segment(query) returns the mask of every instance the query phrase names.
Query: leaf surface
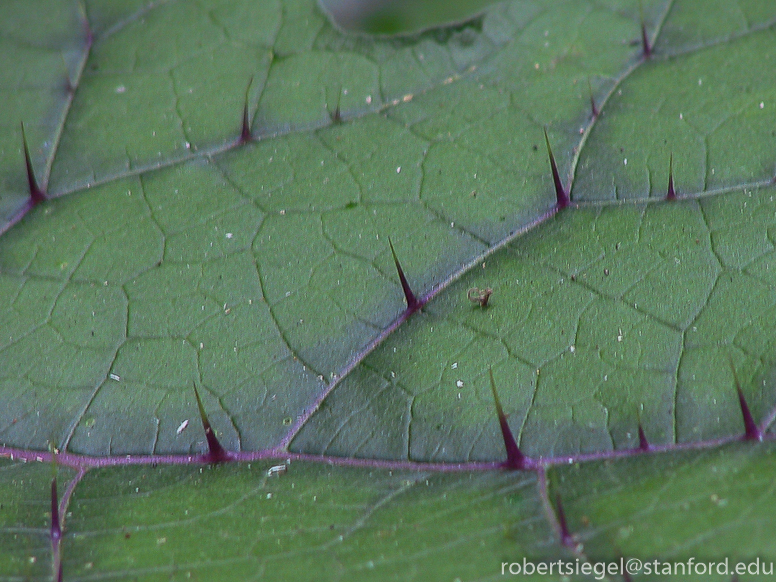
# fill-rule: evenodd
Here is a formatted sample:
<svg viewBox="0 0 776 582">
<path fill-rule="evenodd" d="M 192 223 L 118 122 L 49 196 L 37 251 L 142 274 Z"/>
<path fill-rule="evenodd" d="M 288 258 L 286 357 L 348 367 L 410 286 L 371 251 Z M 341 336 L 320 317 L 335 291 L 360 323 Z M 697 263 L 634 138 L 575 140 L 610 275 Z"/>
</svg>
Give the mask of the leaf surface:
<svg viewBox="0 0 776 582">
<path fill-rule="evenodd" d="M 728 467 L 719 487 L 744 488 L 737 466 L 761 476 L 742 496 L 767 496 L 768 445 L 720 446 L 743 435 L 747 412 L 753 416 L 750 438 L 767 430 L 776 410 L 773 257 L 776 101 L 775 10 L 768 2 L 713 3 L 715 11 L 686 2 L 507 2 L 460 23 L 397 36 L 371 37 L 340 31 L 313 1 L 77 3 L 62 0 L 41 15 L 14 1 L 0 7 L 1 41 L 16 62 L 0 75 L 7 131 L 0 135 L 0 395 L 0 439 L 5 457 L 50 460 L 57 448 L 68 516 L 61 557 L 66 576 L 159 579 L 194 571 L 201 577 L 291 576 L 298 559 L 318 578 L 408 579 L 493 577 L 502 561 L 668 556 L 687 539 L 713 539 L 719 551 L 736 547 L 742 522 L 730 513 L 699 518 L 697 528 L 671 527 L 664 543 L 613 542 L 611 535 L 578 527 L 583 514 L 611 529 L 637 515 L 629 506 L 653 495 L 649 477 L 665 472 L 682 484 L 701 479 L 710 465 Z M 8 575 L 46 579 L 59 560 L 46 528 L 47 470 L 8 460 L 0 484 L 18 497 L 17 481 L 30 480 L 29 510 L 3 515 L 1 551 L 10 557 Z M 490 370 L 520 451 L 542 464 L 524 475 L 498 471 L 506 455 L 489 381 Z M 193 387 L 198 387 L 210 425 L 235 464 L 199 469 L 206 447 Z M 33 171 L 48 200 L 34 205 L 29 198 L 20 123 L 24 123 Z M 559 209 L 544 140 L 545 130 L 572 205 Z M 558 490 L 583 549 L 567 547 L 552 495 Z M 613 489 L 633 473 L 621 501 L 601 492 L 592 503 L 580 493 L 587 484 Z M 419 304 L 407 307 L 390 245 Z M 668 496 L 694 507 L 682 485 Z M 485 307 L 470 299 L 483 289 L 493 290 Z M 670 171 L 679 200 L 665 202 Z M 304 507 L 321 491 L 323 514 Z M 758 556 L 774 555 L 765 540 Z"/>
</svg>

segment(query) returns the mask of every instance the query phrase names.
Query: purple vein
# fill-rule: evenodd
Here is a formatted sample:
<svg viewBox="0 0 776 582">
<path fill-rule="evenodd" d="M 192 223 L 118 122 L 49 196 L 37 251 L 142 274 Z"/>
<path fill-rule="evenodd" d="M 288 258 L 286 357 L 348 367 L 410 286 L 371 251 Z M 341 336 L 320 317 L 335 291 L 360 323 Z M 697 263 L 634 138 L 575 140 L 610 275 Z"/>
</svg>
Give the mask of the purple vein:
<svg viewBox="0 0 776 582">
<path fill-rule="evenodd" d="M 46 190 L 54 160 L 59 147 L 65 124 L 75 98 L 75 93 L 80 84 L 87 61 L 91 53 L 91 48 L 93 44 L 93 35 L 86 11 L 86 7 L 82 4 L 81 6 L 85 39 L 84 47 L 81 59 L 76 69 L 74 79 L 68 79 L 68 89 L 64 107 L 62 112 L 61 121 L 58 125 L 54 136 L 50 155 L 47 161 L 42 180 L 44 190 Z"/>
<path fill-rule="evenodd" d="M 228 462 L 251 462 L 267 460 L 312 462 L 334 466 L 357 467 L 376 469 L 424 471 L 443 473 L 482 471 L 509 471 L 502 461 L 437 462 L 343 457 L 290 452 L 279 447 L 250 452 L 229 452 Z M 212 463 L 211 455 L 207 453 L 192 455 L 157 455 L 131 454 L 99 457 L 67 452 L 34 451 L 0 446 L 0 457 L 22 462 L 55 462 L 59 465 L 77 469 L 80 473 L 69 485 L 59 507 L 66 506 L 73 489 L 87 469 L 134 465 L 202 465 Z M 707 450 L 746 440 L 744 433 L 735 435 L 699 441 L 653 445 L 646 451 L 638 447 L 597 452 L 531 458 L 534 462 L 527 471 L 535 471 L 539 474 L 551 467 L 587 462 L 622 459 L 636 456 L 685 451 Z M 762 422 L 758 425 L 764 434 L 763 442 L 776 442 L 776 433 L 766 433 L 768 424 Z M 766 418 L 771 419 L 776 411 Z"/>
<path fill-rule="evenodd" d="M 606 105 L 612 96 L 622 84 L 626 80 L 642 65 L 649 60 L 642 55 L 628 67 L 617 77 L 609 90 L 604 96 L 600 103 L 597 104 L 597 113 L 584 128 L 579 142 L 576 148 L 571 162 L 570 175 L 571 180 L 568 188 L 570 197 L 573 193 L 573 178 L 576 174 L 580 157 L 584 147 L 596 123 L 600 118 L 603 111 Z M 673 6 L 674 0 L 671 0 L 667 5 L 654 31 L 651 39 L 649 39 L 653 48 L 661 31 L 669 12 Z M 591 100 L 593 96 L 591 92 Z"/>
<path fill-rule="evenodd" d="M 553 207 L 526 224 L 513 231 L 509 235 L 454 271 L 446 278 L 432 287 L 427 293 L 417 298 L 418 304 L 414 309 L 407 308 L 389 325 L 376 336 L 359 352 L 352 357 L 334 376 L 324 389 L 303 413 L 297 417 L 286 436 L 279 442 L 278 449 L 285 449 L 313 414 L 317 411 L 321 404 L 336 387 L 373 351 L 397 329 L 415 312 L 419 310 L 445 289 L 468 272 L 475 266 L 533 228 L 543 223 L 554 216 L 558 211 L 557 205 Z"/>
<path fill-rule="evenodd" d="M 373 351 L 414 313 L 446 288 L 488 257 L 504 247 L 526 232 L 550 219 L 560 210 L 556 205 L 527 224 L 513 231 L 499 242 L 491 246 L 478 256 L 463 265 L 449 276 L 435 286 L 426 294 L 418 298 L 418 308 L 405 310 L 392 323 L 373 339 L 358 353 L 335 375 L 322 392 L 296 420 L 292 425 L 288 433 L 279 443 L 278 449 L 286 449 L 305 424 L 318 409 L 321 404 L 338 385 L 346 377 Z M 581 152 L 588 136 L 599 116 L 594 116 L 585 129 L 576 148 L 570 171 L 571 181 L 568 187 L 569 196 L 573 188 L 573 180 Z M 640 58 L 620 76 L 600 104 L 599 111 L 602 111 L 608 100 L 620 84 L 647 59 Z M 652 39 L 653 44 L 665 19 L 673 4 L 673 0 L 667 5 Z"/>
</svg>

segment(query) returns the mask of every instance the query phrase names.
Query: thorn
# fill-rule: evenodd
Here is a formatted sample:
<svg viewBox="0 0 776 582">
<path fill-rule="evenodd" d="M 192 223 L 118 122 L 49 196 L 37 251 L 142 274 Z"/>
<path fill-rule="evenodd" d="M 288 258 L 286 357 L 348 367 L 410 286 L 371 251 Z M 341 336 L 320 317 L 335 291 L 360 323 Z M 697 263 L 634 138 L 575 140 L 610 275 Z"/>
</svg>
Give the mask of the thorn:
<svg viewBox="0 0 776 582">
<path fill-rule="evenodd" d="M 240 137 L 240 143 L 246 143 L 252 140 L 251 128 L 251 124 L 249 116 L 249 93 L 253 80 L 253 76 L 251 76 L 246 89 L 242 119 L 242 125 Z"/>
<path fill-rule="evenodd" d="M 669 162 L 669 175 L 667 193 L 665 199 L 668 201 L 672 201 L 677 199 L 674 187 L 673 179 L 672 162 L 673 156 L 671 152 Z"/>
<path fill-rule="evenodd" d="M 211 427 L 197 389 L 194 383 L 194 391 L 208 445 L 209 452 L 205 456 L 210 463 L 219 463 L 229 460 L 229 454 L 221 445 Z"/>
<path fill-rule="evenodd" d="M 341 114 L 340 105 L 337 105 L 334 111 L 330 116 L 333 123 L 335 124 L 339 124 L 342 122 L 342 118 Z"/>
<path fill-rule="evenodd" d="M 646 30 L 646 26 L 642 21 L 641 27 L 642 39 L 643 55 L 646 59 L 650 58 L 652 51 L 647 35 Z"/>
<path fill-rule="evenodd" d="M 341 109 L 341 105 L 340 107 L 342 92 L 342 88 L 340 87 L 337 100 L 337 104 L 334 111 L 329 113 L 331 121 L 335 124 L 339 124 L 342 122 Z"/>
<path fill-rule="evenodd" d="M 56 477 L 53 477 L 51 484 L 51 521 L 50 536 L 52 543 L 56 545 L 61 538 L 61 527 L 59 515 L 58 497 L 57 492 Z"/>
<path fill-rule="evenodd" d="M 560 494 L 556 492 L 556 510 L 561 537 L 561 543 L 565 546 L 573 549 L 576 548 L 576 544 L 572 535 L 569 530 L 562 504 Z"/>
<path fill-rule="evenodd" d="M 61 561 L 60 560 L 58 567 L 57 573 L 56 582 L 63 582 L 63 566 Z"/>
<path fill-rule="evenodd" d="M 740 386 L 737 385 L 737 391 L 745 427 L 745 433 L 744 438 L 746 440 L 763 441 L 763 434 L 753 419 L 752 415 Z"/>
<path fill-rule="evenodd" d="M 647 34 L 643 11 L 643 5 L 640 1 L 641 32 L 643 55 L 645 59 L 649 59 L 652 53 L 652 48 L 649 41 Z"/>
<path fill-rule="evenodd" d="M 599 111 L 597 107 L 592 93 L 592 89 L 589 76 L 587 80 L 589 90 L 591 109 L 592 118 L 594 119 L 598 117 Z"/>
<path fill-rule="evenodd" d="M 638 450 L 645 452 L 650 451 L 652 447 L 649 443 L 640 421 L 639 420 L 638 429 L 639 445 Z"/>
<path fill-rule="evenodd" d="M 413 312 L 420 308 L 420 303 L 412 291 L 407 281 L 399 262 L 390 238 L 388 238 L 389 244 L 405 297 L 407 305 L 407 309 L 412 312 Z"/>
<path fill-rule="evenodd" d="M 762 441 L 764 436 L 762 432 L 755 422 L 747 403 L 739 382 L 736 371 L 731 358 L 729 358 L 729 363 L 733 375 L 745 427 L 744 440 Z"/>
<path fill-rule="evenodd" d="M 489 370 L 491 387 L 497 414 L 504 443 L 507 454 L 507 459 L 505 466 L 511 469 L 520 470 L 525 470 L 533 468 L 535 464 L 533 460 L 523 455 L 519 448 L 508 424 L 506 416 L 503 411 L 496 389 L 492 369 Z"/>
<path fill-rule="evenodd" d="M 25 133 L 23 122 L 21 124 L 21 130 L 27 175 L 31 205 L 34 206 L 42 202 L 46 199 L 44 192 L 39 186 L 35 177 L 32 165 Z"/>
<path fill-rule="evenodd" d="M 556 195 L 556 203 L 559 210 L 568 206 L 570 202 L 569 197 L 564 188 L 560 179 L 555 160 L 550 145 L 546 129 L 545 127 L 544 134 L 549 157 Z"/>
</svg>

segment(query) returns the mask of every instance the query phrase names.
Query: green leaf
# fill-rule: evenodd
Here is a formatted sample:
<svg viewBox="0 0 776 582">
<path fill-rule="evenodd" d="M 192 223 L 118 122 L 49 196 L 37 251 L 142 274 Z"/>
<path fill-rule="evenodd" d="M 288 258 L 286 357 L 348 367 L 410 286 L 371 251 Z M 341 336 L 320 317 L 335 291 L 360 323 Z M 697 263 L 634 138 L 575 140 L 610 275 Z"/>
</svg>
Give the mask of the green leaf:
<svg viewBox="0 0 776 582">
<path fill-rule="evenodd" d="M 631 557 L 642 559 L 774 559 L 768 535 L 771 443 L 729 445 L 734 439 L 769 440 L 776 407 L 774 386 L 776 282 L 772 273 L 776 128 L 775 8 L 766 0 L 696 6 L 689 2 L 505 2 L 461 22 L 391 37 L 342 32 L 313 0 L 258 2 L 52 2 L 43 10 L 12 1 L 0 6 L 0 44 L 15 60 L 0 75 L 6 132 L 0 134 L 0 410 L 1 484 L 13 508 L 0 510 L 0 577 L 52 579 L 61 563 L 65 579 L 239 579 L 252 578 L 416 580 L 494 578 L 522 559 L 585 565 Z M 491 372 L 512 433 L 533 471 L 504 472 L 504 438 L 490 387 Z M 55 460 L 64 532 L 61 543 L 50 539 L 52 470 L 33 461 Z M 193 385 L 227 458 L 210 466 Z M 545 130 L 572 205 L 559 209 L 544 140 Z M 30 198 L 20 123 L 44 203 Z M 756 510 L 759 530 L 751 551 L 742 551 Z M 670 168 L 678 200 L 666 202 Z M 407 306 L 402 276 L 419 303 Z M 484 289 L 492 291 L 484 305 L 472 300 Z"/>
</svg>

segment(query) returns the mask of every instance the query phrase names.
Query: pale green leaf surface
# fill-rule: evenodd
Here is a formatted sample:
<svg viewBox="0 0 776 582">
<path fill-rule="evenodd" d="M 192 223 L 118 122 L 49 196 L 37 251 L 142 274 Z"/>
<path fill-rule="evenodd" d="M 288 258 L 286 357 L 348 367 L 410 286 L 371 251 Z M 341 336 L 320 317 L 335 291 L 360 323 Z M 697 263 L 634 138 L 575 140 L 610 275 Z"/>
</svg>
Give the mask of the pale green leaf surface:
<svg viewBox="0 0 776 582">
<path fill-rule="evenodd" d="M 138 577 L 144 580 L 225 579 L 223 571 L 229 571 L 233 579 L 242 579 L 349 580 L 495 579 L 503 559 L 554 553 L 554 533 L 544 518 L 534 475 L 452 475 L 334 467 L 292 462 L 284 473 L 267 475 L 270 464 L 259 463 L 230 467 L 113 468 L 83 479 L 72 502 L 73 517 L 68 524 L 67 555 L 64 566 L 75 578 L 108 577 Z M 105 503 L 111 503 L 111 515 L 104 514 Z"/>
<path fill-rule="evenodd" d="M 753 446 L 734 445 L 711 451 L 674 454 L 648 458 L 639 457 L 615 462 L 598 462 L 556 469 L 549 477 L 556 492 L 561 493 L 569 526 L 591 561 L 608 560 L 617 555 L 639 558 L 645 562 L 660 556 L 662 562 L 683 562 L 686 574 L 682 576 L 679 569 L 675 578 L 685 580 L 731 580 L 737 563 L 748 565 L 759 559 L 767 565 L 775 551 L 772 530 L 774 515 L 773 499 L 775 470 L 772 444 Z M 697 562 L 727 562 L 728 575 L 716 570 L 710 575 L 686 569 L 691 557 Z M 773 576 L 755 575 L 754 568 L 738 579 L 767 580 Z M 666 579 L 659 572 L 637 578 L 647 580 Z"/>
</svg>

